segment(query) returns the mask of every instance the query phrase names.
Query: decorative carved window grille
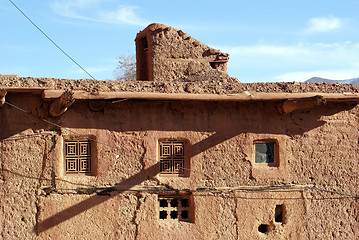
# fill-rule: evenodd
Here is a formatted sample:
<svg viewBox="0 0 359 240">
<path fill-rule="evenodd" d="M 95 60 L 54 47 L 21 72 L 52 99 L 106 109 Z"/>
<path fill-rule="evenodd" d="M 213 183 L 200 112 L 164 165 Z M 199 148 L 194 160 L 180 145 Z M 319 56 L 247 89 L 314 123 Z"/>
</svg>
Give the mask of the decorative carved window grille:
<svg viewBox="0 0 359 240">
<path fill-rule="evenodd" d="M 160 168 L 160 172 L 162 173 L 169 174 L 183 174 L 184 172 L 185 154 L 185 148 L 186 146 L 184 141 L 163 141 L 159 143 Z"/>
<path fill-rule="evenodd" d="M 159 219 L 162 220 L 174 220 L 185 221 L 189 221 L 190 217 L 190 199 L 187 197 L 161 197 L 163 198 L 159 198 Z"/>
<path fill-rule="evenodd" d="M 91 144 L 89 140 L 74 140 L 70 141 L 65 141 L 65 152 L 66 168 L 66 172 L 67 174 L 80 173 L 91 173 Z"/>
</svg>

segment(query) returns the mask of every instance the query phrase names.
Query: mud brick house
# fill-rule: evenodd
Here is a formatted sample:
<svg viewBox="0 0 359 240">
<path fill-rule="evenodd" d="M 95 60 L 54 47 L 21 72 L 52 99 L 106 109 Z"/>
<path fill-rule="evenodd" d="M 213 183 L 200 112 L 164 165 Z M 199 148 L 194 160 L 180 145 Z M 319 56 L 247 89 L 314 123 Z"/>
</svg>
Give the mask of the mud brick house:
<svg viewBox="0 0 359 240">
<path fill-rule="evenodd" d="M 152 24 L 136 36 L 137 60 L 137 81 L 128 82 L 32 78 L 13 75 L 0 76 L 0 239 L 7 239 L 359 239 L 359 202 L 358 198 L 359 178 L 359 87 L 352 85 L 305 83 L 260 83 L 244 84 L 226 74 L 228 56 L 201 43 L 181 31 L 159 24 Z"/>
</svg>

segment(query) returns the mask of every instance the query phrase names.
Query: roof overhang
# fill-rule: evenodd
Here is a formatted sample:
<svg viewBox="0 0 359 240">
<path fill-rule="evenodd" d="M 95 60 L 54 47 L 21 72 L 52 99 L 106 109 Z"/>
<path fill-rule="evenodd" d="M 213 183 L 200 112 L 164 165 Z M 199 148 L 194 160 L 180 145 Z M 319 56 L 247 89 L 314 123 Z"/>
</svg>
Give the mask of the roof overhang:
<svg viewBox="0 0 359 240">
<path fill-rule="evenodd" d="M 359 102 L 359 93 L 322 93 L 318 92 L 296 93 L 269 93 L 244 91 L 240 93 L 232 94 L 204 94 L 182 93 L 166 93 L 144 92 L 97 92 L 58 90 L 54 90 L 43 88 L 2 88 L 0 94 L 0 107 L 4 107 L 6 93 L 22 93 L 41 94 L 44 101 L 52 101 L 50 108 L 50 116 L 55 117 L 62 115 L 75 100 L 90 100 L 90 103 L 97 100 L 101 101 L 108 100 L 114 103 L 119 101 L 132 100 L 168 101 L 206 101 L 229 102 L 269 101 L 275 101 L 280 102 L 276 109 L 282 114 L 286 114 L 296 110 L 305 109 L 309 109 L 314 107 L 323 106 L 328 102 Z M 97 106 L 91 106 L 96 110 Z"/>
<path fill-rule="evenodd" d="M 188 101 L 238 101 L 236 102 L 245 101 L 270 101 L 291 100 L 315 97 L 316 96 L 320 96 L 327 101 L 338 101 L 359 102 L 359 93 L 320 93 L 316 92 L 298 93 L 273 93 L 251 92 L 245 91 L 241 93 L 233 94 L 202 94 L 180 93 L 164 93 L 142 92 L 96 92 L 92 93 L 85 91 L 73 91 L 73 98 L 76 100 L 102 100 L 131 99 L 156 100 Z M 44 100 L 51 100 L 59 98 L 64 91 L 62 90 L 43 90 L 42 96 Z"/>
</svg>

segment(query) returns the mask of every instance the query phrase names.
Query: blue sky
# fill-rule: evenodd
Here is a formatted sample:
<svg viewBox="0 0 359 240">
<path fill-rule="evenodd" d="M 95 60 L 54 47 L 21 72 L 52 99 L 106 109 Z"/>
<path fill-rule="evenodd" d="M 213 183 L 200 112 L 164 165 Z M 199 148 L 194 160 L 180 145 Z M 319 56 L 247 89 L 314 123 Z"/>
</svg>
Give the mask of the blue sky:
<svg viewBox="0 0 359 240">
<path fill-rule="evenodd" d="M 209 0 L 156 1 L 134 0 L 12 0 L 20 8 L 53 40 L 92 75 L 99 80 L 113 79 L 118 56 L 135 54 L 134 39 L 137 33 L 153 22 L 162 23 L 182 30 L 202 42 L 230 55 L 228 70 L 229 74 L 243 82 L 303 81 L 314 76 L 332 79 L 347 79 L 359 77 L 359 0 L 291 0 L 254 0 L 250 1 L 234 0 L 213 1 Z M 34 27 L 18 11 L 8 0 L 3 0 L 0 4 L 0 74 L 14 74 L 26 77 L 46 77 L 80 79 L 89 77 L 55 47 Z"/>
</svg>

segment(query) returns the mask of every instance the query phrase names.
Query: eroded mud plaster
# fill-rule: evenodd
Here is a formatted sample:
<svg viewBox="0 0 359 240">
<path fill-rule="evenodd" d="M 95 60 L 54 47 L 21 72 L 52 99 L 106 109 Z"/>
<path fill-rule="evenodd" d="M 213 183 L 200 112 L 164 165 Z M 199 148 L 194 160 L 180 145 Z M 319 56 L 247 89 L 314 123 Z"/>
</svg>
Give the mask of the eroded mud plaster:
<svg viewBox="0 0 359 240">
<path fill-rule="evenodd" d="M 214 69 L 215 60 L 225 60 L 213 56 L 226 56 L 202 44 L 180 31 L 161 25 L 151 25 L 137 36 L 137 40 L 146 37 L 152 54 L 150 60 L 152 81 L 115 82 L 107 81 L 24 78 L 16 76 L 0 76 L 0 88 L 6 89 L 5 104 L 0 110 L 0 238 L 9 239 L 358 239 L 359 205 L 357 195 L 359 183 L 357 175 L 359 166 L 359 109 L 357 102 L 358 87 L 352 85 L 279 83 L 242 84 L 227 75 L 224 68 Z M 51 117 L 49 110 L 54 99 L 42 99 L 44 90 L 85 91 L 91 95 L 107 92 L 137 92 L 211 94 L 217 96 L 228 94 L 279 93 L 286 97 L 274 100 L 211 101 L 203 100 L 97 99 L 78 98 L 58 117 Z M 167 140 L 181 142 L 186 149 L 183 158 L 188 167 L 186 174 L 179 176 L 161 173 L 159 164 L 159 142 Z M 91 172 L 75 174 L 67 172 L 68 156 L 66 143 L 75 140 L 90 142 Z M 294 93 L 309 92 L 316 94 L 334 93 L 344 97 L 304 109 L 299 109 L 283 114 L 277 108 Z M 254 142 L 275 142 L 275 164 L 256 163 Z M 174 199 L 172 205 L 160 206 L 159 198 Z M 160 218 L 160 210 L 168 214 L 174 214 L 164 220 Z M 176 219 L 183 209 L 187 211 L 183 221 Z M 178 45 L 179 52 L 172 48 Z"/>
</svg>

